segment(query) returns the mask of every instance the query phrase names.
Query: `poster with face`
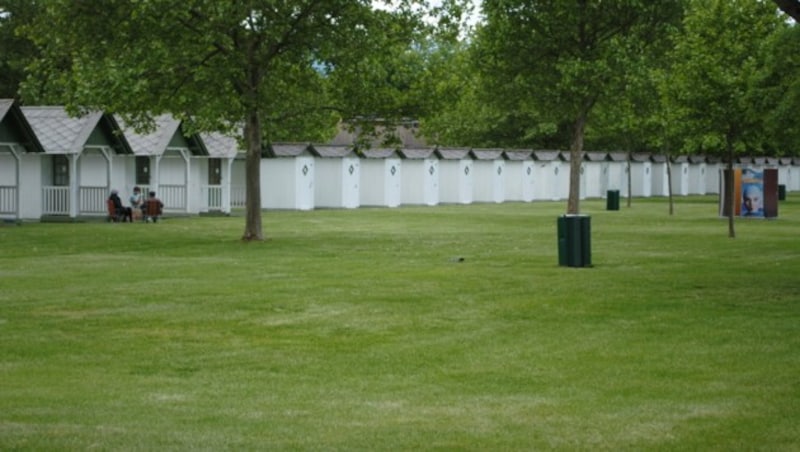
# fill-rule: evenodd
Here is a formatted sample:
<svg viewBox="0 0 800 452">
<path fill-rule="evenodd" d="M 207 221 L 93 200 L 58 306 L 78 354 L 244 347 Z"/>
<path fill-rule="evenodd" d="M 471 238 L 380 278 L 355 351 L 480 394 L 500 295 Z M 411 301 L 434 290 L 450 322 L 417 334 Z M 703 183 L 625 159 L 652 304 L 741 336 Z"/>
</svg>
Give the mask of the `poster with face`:
<svg viewBox="0 0 800 452">
<path fill-rule="evenodd" d="M 741 186 L 742 199 L 741 210 L 741 215 L 745 217 L 764 217 L 764 192 L 763 173 L 747 169 L 742 171 Z"/>
</svg>

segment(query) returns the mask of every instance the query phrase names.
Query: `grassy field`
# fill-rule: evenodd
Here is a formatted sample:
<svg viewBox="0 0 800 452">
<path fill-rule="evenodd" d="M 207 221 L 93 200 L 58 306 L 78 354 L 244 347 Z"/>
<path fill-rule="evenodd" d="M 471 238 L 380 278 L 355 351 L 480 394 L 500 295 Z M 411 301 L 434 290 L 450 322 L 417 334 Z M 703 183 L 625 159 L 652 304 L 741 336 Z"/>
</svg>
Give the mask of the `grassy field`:
<svg viewBox="0 0 800 452">
<path fill-rule="evenodd" d="M 0 225 L 0 450 L 722 450 L 800 450 L 800 203 L 790 194 L 776 221 L 738 220 L 736 240 L 727 238 L 727 221 L 717 217 L 716 197 L 678 198 L 675 216 L 668 216 L 665 199 L 635 200 L 632 207 L 609 213 L 603 201 L 584 201 L 581 208 L 592 217 L 592 269 L 557 266 L 556 220 L 566 203 L 544 203 L 264 213 L 264 230 L 270 239 L 262 243 L 240 243 L 244 218 L 174 218 L 158 224 L 65 223 Z"/>
</svg>

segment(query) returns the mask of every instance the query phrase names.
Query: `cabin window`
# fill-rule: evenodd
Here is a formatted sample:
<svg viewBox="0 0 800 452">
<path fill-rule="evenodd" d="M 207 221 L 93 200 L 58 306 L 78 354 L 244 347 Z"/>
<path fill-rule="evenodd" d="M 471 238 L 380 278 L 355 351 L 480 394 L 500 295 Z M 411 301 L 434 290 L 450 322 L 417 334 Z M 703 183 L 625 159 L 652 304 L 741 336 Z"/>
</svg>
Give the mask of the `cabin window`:
<svg viewBox="0 0 800 452">
<path fill-rule="evenodd" d="M 221 159 L 208 159 L 208 166 L 209 170 L 208 181 L 209 185 L 221 185 L 222 181 L 222 170 Z"/>
<path fill-rule="evenodd" d="M 136 172 L 136 185 L 150 185 L 150 158 L 145 156 L 137 156 L 135 160 Z"/>
<path fill-rule="evenodd" d="M 53 159 L 52 178 L 54 186 L 69 186 L 69 165 L 68 158 L 64 155 L 54 155 Z"/>
</svg>

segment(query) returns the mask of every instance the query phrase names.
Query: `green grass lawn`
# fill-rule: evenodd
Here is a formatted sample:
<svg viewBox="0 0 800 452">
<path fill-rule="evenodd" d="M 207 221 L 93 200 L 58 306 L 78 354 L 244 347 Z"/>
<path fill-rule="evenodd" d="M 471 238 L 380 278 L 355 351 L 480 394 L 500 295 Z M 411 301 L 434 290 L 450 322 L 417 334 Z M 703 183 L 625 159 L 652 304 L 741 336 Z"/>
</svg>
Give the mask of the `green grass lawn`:
<svg viewBox="0 0 800 452">
<path fill-rule="evenodd" d="M 592 269 L 558 267 L 556 221 L 566 203 L 542 203 L 264 213 L 265 243 L 242 243 L 243 217 L 174 218 L 158 224 L 73 223 L 6 225 L 0 231 L 0 450 L 649 450 L 799 450 L 800 444 L 800 204 L 790 193 L 777 220 L 737 220 L 737 239 L 728 239 L 726 220 L 717 217 L 716 197 L 677 199 L 675 216 L 669 216 L 665 199 L 634 200 L 633 207 L 607 212 L 604 201 L 583 201 L 582 210 L 592 216 Z"/>
</svg>

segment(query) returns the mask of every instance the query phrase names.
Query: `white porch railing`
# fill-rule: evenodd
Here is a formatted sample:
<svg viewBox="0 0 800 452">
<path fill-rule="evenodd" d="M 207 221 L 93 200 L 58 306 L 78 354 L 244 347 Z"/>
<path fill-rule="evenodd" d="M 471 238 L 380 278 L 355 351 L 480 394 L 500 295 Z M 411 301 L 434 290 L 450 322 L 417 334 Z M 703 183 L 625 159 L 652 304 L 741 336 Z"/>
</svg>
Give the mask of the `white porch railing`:
<svg viewBox="0 0 800 452">
<path fill-rule="evenodd" d="M 42 211 L 43 215 L 69 215 L 70 208 L 69 197 L 69 187 L 65 186 L 43 186 L 43 202 Z"/>
<path fill-rule="evenodd" d="M 91 214 L 107 214 L 106 200 L 108 196 L 108 188 L 103 186 L 85 186 L 79 188 L 79 209 L 80 213 Z"/>
<path fill-rule="evenodd" d="M 17 199 L 17 190 L 18 190 L 16 186 L 0 186 L 0 214 L 15 214 L 18 212 Z"/>
<path fill-rule="evenodd" d="M 206 185 L 202 187 L 202 197 L 207 203 L 205 207 L 209 211 L 213 210 L 217 211 L 222 210 L 222 185 Z"/>
<path fill-rule="evenodd" d="M 185 185 L 159 185 L 159 193 L 157 193 L 157 197 L 163 202 L 165 210 L 186 210 L 186 197 L 187 189 Z"/>
<path fill-rule="evenodd" d="M 246 187 L 243 185 L 231 185 L 231 207 L 244 207 L 246 202 Z"/>
</svg>

